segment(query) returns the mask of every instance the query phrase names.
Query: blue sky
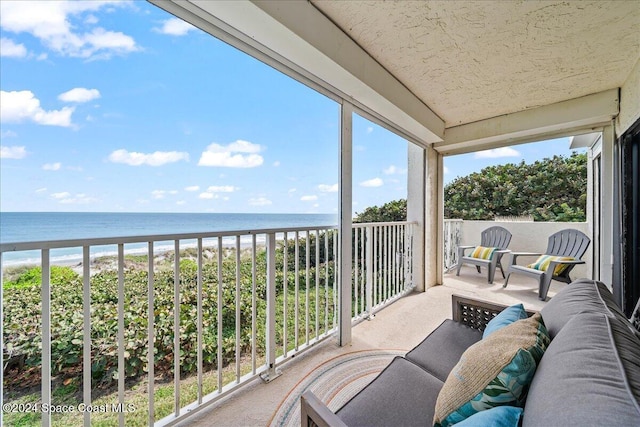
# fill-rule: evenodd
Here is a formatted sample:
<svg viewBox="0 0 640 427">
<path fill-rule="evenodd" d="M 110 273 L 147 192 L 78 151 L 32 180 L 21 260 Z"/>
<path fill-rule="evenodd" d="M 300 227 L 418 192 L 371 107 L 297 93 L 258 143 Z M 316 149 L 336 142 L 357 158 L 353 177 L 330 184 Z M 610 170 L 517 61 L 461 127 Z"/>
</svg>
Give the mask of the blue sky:
<svg viewBox="0 0 640 427">
<path fill-rule="evenodd" d="M 339 110 L 338 104 L 145 2 L 68 2 L 2 1 L 0 5 L 0 92 L 0 171 L 0 211 L 195 212 L 337 213 Z M 361 117 L 354 118 L 353 212 L 406 196 L 407 142 Z M 556 154 L 569 154 L 568 138 L 445 159 L 446 182 L 494 164 L 536 160 Z"/>
</svg>

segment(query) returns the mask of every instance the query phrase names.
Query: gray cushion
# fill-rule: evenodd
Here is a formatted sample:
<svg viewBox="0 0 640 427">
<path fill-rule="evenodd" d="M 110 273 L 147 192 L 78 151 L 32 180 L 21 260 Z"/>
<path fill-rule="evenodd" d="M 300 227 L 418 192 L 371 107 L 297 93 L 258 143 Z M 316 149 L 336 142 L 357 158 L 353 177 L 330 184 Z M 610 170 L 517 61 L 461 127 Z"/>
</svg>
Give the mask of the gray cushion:
<svg viewBox="0 0 640 427">
<path fill-rule="evenodd" d="M 631 334 L 628 328 L 629 322 L 611 319 L 609 321 L 612 333 L 613 340 L 615 345 L 620 364 L 624 369 L 629 387 L 637 402 L 640 404 L 640 338 L 631 331 Z"/>
<path fill-rule="evenodd" d="M 408 353 L 404 357 L 420 366 L 432 374 L 437 378 L 444 382 L 453 368 L 459 360 L 464 351 L 469 347 L 482 339 L 482 332 L 476 329 L 473 329 L 460 323 L 447 319 L 424 340 Z"/>
<path fill-rule="evenodd" d="M 606 286 L 601 282 L 588 279 L 578 279 L 565 287 L 557 294 L 542 308 L 541 312 L 543 320 L 551 338 L 553 339 L 566 323 L 577 314 L 582 313 L 601 313 L 611 317 L 626 318 L 615 302 L 613 296 Z"/>
<path fill-rule="evenodd" d="M 435 403 L 443 382 L 434 377 L 415 364 L 401 357 L 396 357 L 377 378 L 335 413 L 350 427 L 361 426 L 424 426 L 430 424 L 433 418 Z"/>
<path fill-rule="evenodd" d="M 536 426 L 640 426 L 640 406 L 638 393 L 640 373 L 640 341 L 621 320 L 602 314 L 587 313 L 577 315 L 566 324 L 550 344 L 541 361 L 531 384 L 523 415 L 523 427 Z"/>
</svg>

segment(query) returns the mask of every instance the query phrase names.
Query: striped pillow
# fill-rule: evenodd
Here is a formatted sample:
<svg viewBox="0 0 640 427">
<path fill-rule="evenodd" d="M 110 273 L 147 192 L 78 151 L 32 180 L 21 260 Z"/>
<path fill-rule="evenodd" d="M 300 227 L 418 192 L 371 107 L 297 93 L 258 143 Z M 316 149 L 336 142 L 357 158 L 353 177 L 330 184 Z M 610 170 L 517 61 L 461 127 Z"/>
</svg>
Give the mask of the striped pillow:
<svg viewBox="0 0 640 427">
<path fill-rule="evenodd" d="M 494 247 L 489 247 L 477 246 L 471 254 L 472 259 L 473 258 L 484 259 L 492 259 L 494 252 L 498 249 Z"/>
<path fill-rule="evenodd" d="M 527 267 L 542 271 L 546 271 L 548 268 L 551 261 L 572 261 L 576 259 L 570 257 L 566 257 L 546 255 L 541 255 L 535 262 L 531 264 L 527 265 Z M 565 264 L 560 264 L 555 267 L 554 274 L 556 276 L 561 274 L 570 266 Z"/>
</svg>

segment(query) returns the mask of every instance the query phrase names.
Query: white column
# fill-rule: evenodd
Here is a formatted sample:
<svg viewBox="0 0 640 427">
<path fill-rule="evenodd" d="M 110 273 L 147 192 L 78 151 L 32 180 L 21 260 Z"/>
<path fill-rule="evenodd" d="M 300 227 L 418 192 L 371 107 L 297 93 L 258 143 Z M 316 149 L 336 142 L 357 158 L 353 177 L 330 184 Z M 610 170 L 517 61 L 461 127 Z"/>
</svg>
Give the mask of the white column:
<svg viewBox="0 0 640 427">
<path fill-rule="evenodd" d="M 603 129 L 602 146 L 602 152 L 601 156 L 602 160 L 601 207 L 601 227 L 600 280 L 609 285 L 612 283 L 613 261 L 613 221 L 618 219 L 613 217 L 614 193 L 614 144 L 615 138 L 613 126 L 607 126 Z"/>
<path fill-rule="evenodd" d="M 432 148 L 428 146 L 425 150 L 425 205 L 424 228 L 424 237 L 425 241 L 424 248 L 425 278 L 424 276 L 425 288 L 441 284 L 443 280 L 443 253 L 444 249 L 442 227 L 443 229 L 443 187 L 442 183 L 443 167 L 443 163 L 442 156 Z"/>
<path fill-rule="evenodd" d="M 407 221 L 418 223 L 414 227 L 412 257 L 411 263 L 412 269 L 411 273 L 413 282 L 416 291 L 423 292 L 425 289 L 425 260 L 424 256 L 425 234 L 425 197 L 426 193 L 425 182 L 426 171 L 425 168 L 425 149 L 408 141 L 407 211 Z"/>
<path fill-rule="evenodd" d="M 341 108 L 341 123 L 339 197 L 340 201 L 339 232 L 339 254 L 340 266 L 339 270 L 338 319 L 338 345 L 343 346 L 348 345 L 351 341 L 351 312 L 352 298 L 351 287 L 352 265 L 352 150 L 352 123 L 353 105 L 343 101 Z"/>
</svg>

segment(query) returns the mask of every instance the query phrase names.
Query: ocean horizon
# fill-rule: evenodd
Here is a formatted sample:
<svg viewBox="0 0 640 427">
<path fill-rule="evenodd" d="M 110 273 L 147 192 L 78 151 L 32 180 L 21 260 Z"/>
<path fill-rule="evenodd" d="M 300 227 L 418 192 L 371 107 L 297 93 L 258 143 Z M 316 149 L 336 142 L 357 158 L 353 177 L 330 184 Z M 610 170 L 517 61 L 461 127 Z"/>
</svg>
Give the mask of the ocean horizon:
<svg viewBox="0 0 640 427">
<path fill-rule="evenodd" d="M 261 214 L 241 213 L 122 213 L 100 212 L 0 212 L 0 244 L 60 240 L 90 239 L 116 237 L 250 230 L 271 229 L 283 229 L 299 227 L 319 227 L 337 224 L 337 215 L 327 214 L 277 214 L 265 213 Z M 21 251 L 19 252 L 5 252 L 2 257 L 3 267 L 40 263 L 40 251 Z M 52 264 L 72 264 L 82 260 L 82 247 L 51 250 L 51 260 Z M 116 255 L 118 249 L 115 245 L 92 247 L 91 257 Z M 146 253 L 146 244 L 126 244 L 125 253 Z M 157 242 L 155 249 L 159 252 L 173 249 L 173 242 Z M 195 241 L 191 242 L 184 240 L 184 247 L 195 246 Z"/>
</svg>

